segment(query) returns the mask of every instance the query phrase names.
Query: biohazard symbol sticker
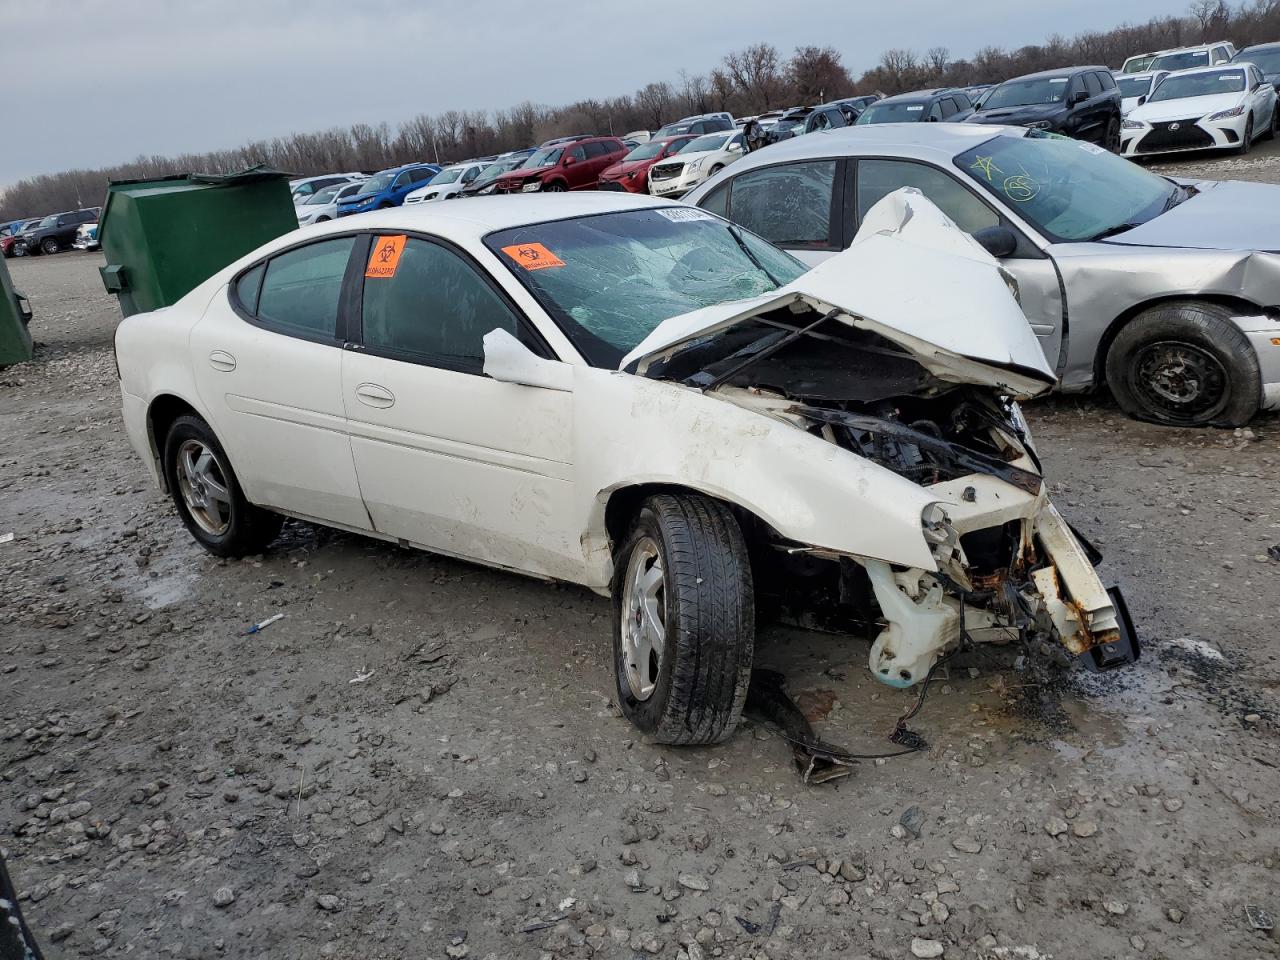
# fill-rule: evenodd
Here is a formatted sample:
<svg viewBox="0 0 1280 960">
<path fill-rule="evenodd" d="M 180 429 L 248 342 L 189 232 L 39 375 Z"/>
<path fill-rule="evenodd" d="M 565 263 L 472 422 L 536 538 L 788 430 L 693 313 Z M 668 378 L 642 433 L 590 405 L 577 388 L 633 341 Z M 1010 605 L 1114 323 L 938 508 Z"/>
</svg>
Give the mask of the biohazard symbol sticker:
<svg viewBox="0 0 1280 960">
<path fill-rule="evenodd" d="M 395 236 L 380 236 L 375 238 L 365 276 L 369 278 L 389 278 L 394 277 L 407 238 L 404 234 Z"/>
<path fill-rule="evenodd" d="M 526 270 L 533 271 L 555 267 L 562 267 L 566 263 L 540 243 L 524 243 L 501 248 L 503 252 Z"/>
</svg>

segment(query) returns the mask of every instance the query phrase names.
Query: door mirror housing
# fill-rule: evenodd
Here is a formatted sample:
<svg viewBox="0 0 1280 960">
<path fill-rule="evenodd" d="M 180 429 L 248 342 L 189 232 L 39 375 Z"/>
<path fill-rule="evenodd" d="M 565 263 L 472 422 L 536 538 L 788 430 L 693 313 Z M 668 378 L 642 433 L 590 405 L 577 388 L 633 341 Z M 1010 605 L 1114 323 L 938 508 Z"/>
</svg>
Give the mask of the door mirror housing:
<svg viewBox="0 0 1280 960">
<path fill-rule="evenodd" d="M 576 162 L 573 156 L 567 154 L 562 161 L 562 165 L 566 167 L 572 165 Z"/>
<path fill-rule="evenodd" d="M 571 366 L 560 361 L 545 359 L 537 356 L 507 330 L 495 329 L 483 336 L 484 357 L 483 372 L 492 379 L 502 382 L 572 393 L 573 373 Z"/>
<path fill-rule="evenodd" d="M 971 236 L 992 256 L 999 259 L 1011 256 L 1016 250 L 1018 243 L 1016 234 L 1010 229 L 1002 225 L 996 225 L 979 231 Z"/>
<path fill-rule="evenodd" d="M 1140 106 L 1144 105 L 1147 101 L 1147 95 L 1143 95 L 1138 98 L 1137 104 Z"/>
<path fill-rule="evenodd" d="M 1069 102 L 1072 105 L 1084 102 L 1088 99 L 1088 95 L 1087 91 L 1078 91 L 1070 95 Z"/>
</svg>

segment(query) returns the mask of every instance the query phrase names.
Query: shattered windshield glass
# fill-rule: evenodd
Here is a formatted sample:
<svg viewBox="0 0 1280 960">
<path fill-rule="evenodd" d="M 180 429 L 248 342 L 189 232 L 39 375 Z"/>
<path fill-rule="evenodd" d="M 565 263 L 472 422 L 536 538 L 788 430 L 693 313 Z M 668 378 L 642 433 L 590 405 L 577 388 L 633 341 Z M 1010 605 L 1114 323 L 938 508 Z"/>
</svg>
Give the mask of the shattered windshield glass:
<svg viewBox="0 0 1280 960">
<path fill-rule="evenodd" d="M 1025 137 L 1000 135 L 954 157 L 955 166 L 1054 241 L 1076 241 L 1100 239 L 1122 229 L 1142 223 L 1161 214 L 1177 201 L 1182 191 L 1175 184 L 1097 146 L 1069 138 L 1035 132 Z"/>
<path fill-rule="evenodd" d="M 800 262 L 757 237 L 695 208 L 674 207 L 620 212 L 526 226 L 490 234 L 484 242 L 530 290 L 592 365 L 612 368 L 664 320 L 710 305 L 763 295 L 799 277 L 806 269 Z"/>
</svg>

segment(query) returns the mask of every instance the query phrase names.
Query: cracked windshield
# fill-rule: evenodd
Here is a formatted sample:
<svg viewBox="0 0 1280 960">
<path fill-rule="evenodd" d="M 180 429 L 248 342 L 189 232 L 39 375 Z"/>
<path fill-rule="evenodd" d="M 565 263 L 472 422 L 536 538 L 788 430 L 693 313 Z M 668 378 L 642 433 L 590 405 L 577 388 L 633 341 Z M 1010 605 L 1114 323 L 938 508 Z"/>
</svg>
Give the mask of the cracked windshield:
<svg viewBox="0 0 1280 960">
<path fill-rule="evenodd" d="M 767 294 L 804 273 L 804 265 L 760 239 L 697 210 L 675 207 L 586 217 L 529 226 L 492 234 L 485 242 L 530 289 L 592 365 L 613 367 L 665 319 L 707 306 Z"/>
</svg>

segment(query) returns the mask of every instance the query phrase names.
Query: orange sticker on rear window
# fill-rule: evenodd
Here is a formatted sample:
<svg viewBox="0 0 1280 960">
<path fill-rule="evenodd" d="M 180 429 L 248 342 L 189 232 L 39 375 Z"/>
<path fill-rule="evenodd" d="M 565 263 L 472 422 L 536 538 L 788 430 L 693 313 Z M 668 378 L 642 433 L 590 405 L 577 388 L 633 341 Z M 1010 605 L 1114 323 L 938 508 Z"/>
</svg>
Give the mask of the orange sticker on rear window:
<svg viewBox="0 0 1280 960">
<path fill-rule="evenodd" d="M 375 238 L 365 276 L 369 278 L 390 278 L 394 276 L 407 239 L 404 234 L 394 236 L 379 236 Z"/>
<path fill-rule="evenodd" d="M 531 271 L 564 266 L 564 262 L 540 243 L 526 243 L 503 247 L 502 251 L 525 269 Z"/>
</svg>

